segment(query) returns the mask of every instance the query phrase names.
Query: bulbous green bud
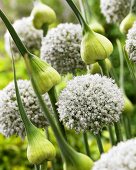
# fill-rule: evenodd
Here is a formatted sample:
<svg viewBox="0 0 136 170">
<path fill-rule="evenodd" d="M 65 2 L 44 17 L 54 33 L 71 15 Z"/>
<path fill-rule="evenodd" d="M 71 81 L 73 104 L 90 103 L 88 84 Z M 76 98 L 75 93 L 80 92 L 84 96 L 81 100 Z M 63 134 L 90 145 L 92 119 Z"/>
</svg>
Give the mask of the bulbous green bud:
<svg viewBox="0 0 136 170">
<path fill-rule="evenodd" d="M 104 28 L 101 24 L 96 21 L 93 22 L 89 24 L 89 25 L 92 30 L 97 33 L 104 34 L 105 33 L 105 29 Z"/>
<path fill-rule="evenodd" d="M 37 29 L 42 29 L 43 26 L 46 25 L 48 26 L 49 25 L 53 23 L 53 21 L 54 23 L 56 19 L 56 15 L 53 9 L 52 9 L 48 6 L 40 2 L 36 2 L 36 3 L 31 13 L 31 15 L 34 27 Z"/>
<path fill-rule="evenodd" d="M 93 166 L 93 162 L 89 157 L 85 155 L 80 153 L 76 153 L 76 155 L 74 155 L 75 157 L 72 162 L 74 163 L 72 164 L 68 162 L 65 162 L 63 165 L 63 169 L 66 170 L 91 170 Z"/>
<path fill-rule="evenodd" d="M 128 98 L 126 95 L 124 95 L 124 99 L 125 103 L 123 113 L 129 115 L 131 115 L 134 110 L 134 107 L 132 103 Z"/>
<path fill-rule="evenodd" d="M 44 94 L 49 91 L 52 87 L 56 85 L 61 81 L 61 77 L 59 73 L 52 67 L 47 63 L 34 55 L 30 54 L 32 55 L 26 55 L 24 58 L 28 69 L 33 78 L 37 83 L 37 85 L 41 94 Z"/>
<path fill-rule="evenodd" d="M 129 13 L 123 20 L 120 25 L 120 31 L 125 34 L 127 34 L 128 31 L 133 25 L 136 20 L 136 14 L 134 13 Z"/>
<path fill-rule="evenodd" d="M 95 64 L 92 64 L 90 72 L 92 74 L 101 73 L 101 71 L 100 67 L 98 63 L 93 63 Z M 106 57 L 105 62 L 109 73 L 110 69 L 111 71 L 112 65 L 111 61 L 107 58 Z"/>
<path fill-rule="evenodd" d="M 99 60 L 103 60 L 109 57 L 113 50 L 113 46 L 111 42 L 104 36 L 100 34 L 94 32 L 90 30 L 86 32 L 85 33 L 82 40 L 81 45 L 81 57 L 82 59 L 87 65 L 92 64 L 93 64 Z"/>
<path fill-rule="evenodd" d="M 51 142 L 47 140 L 45 136 L 40 130 L 35 127 L 33 127 L 30 132 L 32 133 L 27 135 L 28 141 L 27 153 L 27 157 L 30 163 L 34 164 L 38 164 L 37 165 L 42 163 L 46 161 L 50 161 L 54 159 L 56 155 L 56 151 L 55 148 Z"/>
</svg>

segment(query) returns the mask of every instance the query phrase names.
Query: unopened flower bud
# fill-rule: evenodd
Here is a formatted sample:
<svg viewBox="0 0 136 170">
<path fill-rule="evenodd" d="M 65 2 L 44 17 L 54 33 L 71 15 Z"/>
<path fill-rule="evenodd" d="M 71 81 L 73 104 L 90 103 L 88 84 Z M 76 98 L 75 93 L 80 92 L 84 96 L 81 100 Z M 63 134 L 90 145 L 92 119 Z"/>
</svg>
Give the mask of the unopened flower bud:
<svg viewBox="0 0 136 170">
<path fill-rule="evenodd" d="M 39 58 L 31 54 L 32 55 L 26 55 L 24 58 L 28 69 L 33 78 L 37 83 L 37 85 L 41 94 L 43 94 L 49 91 L 52 87 L 56 85 L 61 81 L 61 77 L 57 71 L 47 63 Z"/>
<path fill-rule="evenodd" d="M 101 71 L 100 67 L 98 63 L 93 63 L 95 64 L 92 64 L 90 72 L 92 74 L 101 73 Z M 108 71 L 110 71 L 112 67 L 112 65 L 111 61 L 107 58 L 106 57 L 105 61 Z"/>
<path fill-rule="evenodd" d="M 89 30 L 84 34 L 81 44 L 81 55 L 82 59 L 85 63 L 89 65 L 90 64 L 94 64 L 96 62 L 100 60 L 103 60 L 109 57 L 113 50 L 113 46 L 111 42 L 104 36 L 100 34 L 94 32 L 90 30 Z"/>
<path fill-rule="evenodd" d="M 125 94 L 124 96 L 124 100 L 125 104 L 124 102 L 124 108 L 123 113 L 128 115 L 132 115 L 130 114 L 134 111 L 134 107 L 132 103 Z"/>
<path fill-rule="evenodd" d="M 93 166 L 93 162 L 89 157 L 85 155 L 80 153 L 77 153 L 73 156 L 76 158 L 73 158 L 74 162 L 73 160 L 73 164 L 68 164 L 70 163 L 65 162 L 63 165 L 64 170 L 91 170 Z"/>
<path fill-rule="evenodd" d="M 134 13 L 129 13 L 123 20 L 120 25 L 120 30 L 121 32 L 126 34 L 128 31 L 133 25 L 136 20 L 136 14 Z"/>
<path fill-rule="evenodd" d="M 53 160 L 56 154 L 56 151 L 52 143 L 46 139 L 44 134 L 42 134 L 42 132 L 40 130 L 33 126 L 30 131 L 32 133 L 27 135 L 28 141 L 27 153 L 27 157 L 30 163 L 35 164 L 40 164 L 44 162 L 45 161 L 49 161 Z"/>
<path fill-rule="evenodd" d="M 56 19 L 56 15 L 53 9 L 52 9 L 48 6 L 40 2 L 36 2 L 36 3 L 31 13 L 32 18 L 34 27 L 37 29 L 42 29 L 43 26 L 46 25 L 48 26 L 49 25 L 53 23 L 53 21 L 54 23 Z"/>
<path fill-rule="evenodd" d="M 91 29 L 95 32 L 102 34 L 106 33 L 105 32 L 104 28 L 101 24 L 96 21 L 94 21 L 89 24 L 89 25 Z"/>
</svg>

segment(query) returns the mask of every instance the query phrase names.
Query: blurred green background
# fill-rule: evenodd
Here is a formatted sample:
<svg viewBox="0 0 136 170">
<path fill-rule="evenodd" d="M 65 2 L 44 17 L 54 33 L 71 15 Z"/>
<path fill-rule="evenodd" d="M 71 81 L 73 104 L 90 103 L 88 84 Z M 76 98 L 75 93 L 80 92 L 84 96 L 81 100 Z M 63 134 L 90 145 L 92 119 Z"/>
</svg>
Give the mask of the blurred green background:
<svg viewBox="0 0 136 170">
<path fill-rule="evenodd" d="M 33 165 L 29 164 L 26 157 L 26 140 L 23 141 L 19 138 L 14 136 L 9 138 L 6 138 L 0 134 L 0 170 L 24 170 L 33 169 Z M 118 53 L 116 45 L 116 39 L 121 38 L 124 43 L 124 38 L 121 34 L 116 25 L 107 25 L 104 18 L 101 14 L 99 6 L 99 0 L 90 0 L 90 5 L 92 12 L 97 18 L 102 23 L 106 30 L 106 36 L 113 42 L 114 46 L 114 51 L 110 59 L 111 59 L 113 65 L 115 69 L 115 73 L 118 78 L 119 76 L 119 62 Z M 33 7 L 33 0 L 0 0 L 0 6 L 3 10 L 10 20 L 12 22 L 19 18 L 25 16 L 29 16 L 30 12 Z M 6 30 L 4 25 L 0 19 L 0 89 L 4 88 L 13 78 L 13 76 L 10 57 L 7 54 L 4 47 L 4 34 Z M 71 10 L 64 0 L 42 0 L 47 4 L 53 8 L 56 12 L 58 20 L 56 24 L 63 22 L 77 22 L 77 21 Z M 125 65 L 125 89 L 128 96 L 134 104 L 136 102 L 134 86 L 128 70 Z M 83 141 L 82 136 L 78 135 L 73 132 L 68 132 L 68 139 L 71 145 L 75 147 L 79 151 L 84 152 Z M 17 68 L 17 78 L 27 78 L 27 76 L 23 61 L 19 60 L 16 64 Z M 89 141 L 91 151 L 95 159 L 99 158 L 98 157 L 98 150 L 96 147 L 94 138 L 90 134 Z M 106 151 L 110 146 L 108 140 L 108 136 L 107 132 L 103 132 L 103 138 L 105 145 Z M 57 158 L 57 169 L 60 170 L 62 169 L 61 160 L 60 156 L 58 151 Z M 52 133 L 51 131 L 51 139 L 55 145 L 57 144 Z M 136 118 L 133 114 L 133 126 L 135 126 Z M 135 129 L 133 133 L 136 134 Z M 75 2 L 79 2 L 77 1 L 75 0 Z"/>
</svg>

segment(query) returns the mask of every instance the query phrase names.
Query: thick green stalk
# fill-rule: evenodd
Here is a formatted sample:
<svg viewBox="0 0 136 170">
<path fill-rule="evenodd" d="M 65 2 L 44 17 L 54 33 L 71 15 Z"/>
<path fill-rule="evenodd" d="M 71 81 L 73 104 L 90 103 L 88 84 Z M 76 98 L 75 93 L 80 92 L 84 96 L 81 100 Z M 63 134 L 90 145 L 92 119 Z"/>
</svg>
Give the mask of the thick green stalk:
<svg viewBox="0 0 136 170">
<path fill-rule="evenodd" d="M 98 63 L 102 70 L 103 75 L 107 76 L 108 77 L 109 77 L 109 73 L 107 68 L 105 60 L 99 60 Z"/>
<path fill-rule="evenodd" d="M 83 33 L 87 32 L 88 30 L 91 31 L 91 30 L 85 21 L 78 9 L 72 0 L 66 0 L 69 5 L 72 9 L 79 21 L 83 29 Z"/>
<path fill-rule="evenodd" d="M 113 130 L 111 124 L 110 126 L 109 124 L 108 129 L 110 136 L 110 141 L 113 147 L 115 144 L 115 140 Z"/>
<path fill-rule="evenodd" d="M 48 25 L 46 24 L 45 23 L 42 27 L 43 33 L 44 38 L 47 34 L 48 30 Z"/>
<path fill-rule="evenodd" d="M 59 120 L 59 114 L 57 110 L 57 104 L 56 106 L 57 101 L 55 87 L 53 87 L 48 93 L 52 106 L 54 113 L 55 119 L 59 128 L 61 132 L 65 138 L 66 140 L 66 135 L 64 127 L 62 124 Z"/>
<path fill-rule="evenodd" d="M 116 122 L 114 123 L 116 135 L 117 139 L 117 143 L 121 142 L 122 140 L 123 142 L 123 138 L 120 125 L 120 122 Z"/>
<path fill-rule="evenodd" d="M 91 154 L 90 156 L 90 150 L 89 146 L 87 133 L 84 132 L 83 135 L 84 142 L 86 153 L 90 158 Z"/>
<path fill-rule="evenodd" d="M 100 154 L 104 153 L 104 151 L 102 143 L 100 134 L 96 134 L 98 135 L 95 135 L 97 142 L 98 147 Z"/>
<path fill-rule="evenodd" d="M 25 46 L 22 42 L 17 34 L 9 21 L 5 15 L 0 8 L 0 16 L 6 26 L 14 41 L 20 52 L 23 57 L 24 55 L 29 53 Z"/>
<path fill-rule="evenodd" d="M 40 170 L 47 170 L 47 162 L 44 162 L 42 165 L 41 163 Z"/>
</svg>

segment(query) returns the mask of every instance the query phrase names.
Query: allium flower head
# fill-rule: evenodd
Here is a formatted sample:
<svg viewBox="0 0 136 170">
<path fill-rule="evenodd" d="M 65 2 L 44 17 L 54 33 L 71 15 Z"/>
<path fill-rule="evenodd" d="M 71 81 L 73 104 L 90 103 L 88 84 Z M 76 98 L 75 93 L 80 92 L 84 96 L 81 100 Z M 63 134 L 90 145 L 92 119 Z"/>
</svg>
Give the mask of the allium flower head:
<svg viewBox="0 0 136 170">
<path fill-rule="evenodd" d="M 136 170 L 136 138 L 123 142 L 119 143 L 118 145 L 113 147 L 109 152 L 102 155 L 100 160 L 97 161 L 92 169 L 93 170 Z"/>
<path fill-rule="evenodd" d="M 59 73 L 63 73 L 72 72 L 76 69 L 81 69 L 85 68 L 85 66 L 81 59 L 80 52 L 80 47 L 82 36 L 82 31 L 80 25 L 76 25 L 71 23 L 70 24 L 66 23 L 64 24 L 60 24 L 55 28 L 51 29 L 48 33 L 46 37 L 43 38 L 41 50 L 41 58 L 45 60 L 53 66 Z"/>
<path fill-rule="evenodd" d="M 58 107 L 58 111 L 60 115 L 60 119 L 67 128 L 72 129 L 73 129 L 78 132 L 83 131 L 89 130 L 96 134 L 105 126 L 117 121 L 120 119 L 120 115 L 123 107 L 124 102 L 121 91 L 120 90 L 114 82 L 113 80 L 106 77 L 105 76 L 101 77 L 100 75 L 96 74 L 94 75 L 87 75 L 75 77 L 74 79 L 69 81 L 67 86 L 62 92 L 60 95 L 58 103 L 57 102 Z"/>
<path fill-rule="evenodd" d="M 101 3 L 100 7 L 101 5 L 101 10 L 103 14 L 106 18 L 106 21 L 109 23 L 119 23 L 126 17 L 129 12 L 131 4 L 131 0 L 101 0 L 100 4 Z"/>
<path fill-rule="evenodd" d="M 0 132 L 6 136 L 17 135 L 23 138 L 25 135 L 24 126 L 21 120 L 21 118 L 19 114 L 15 91 L 14 82 L 12 82 L 4 88 L 0 93 Z M 44 128 L 47 127 L 48 123 L 44 116 L 43 115 L 41 110 L 39 106 L 38 100 L 35 95 L 30 82 L 26 80 L 18 80 L 18 85 L 20 92 L 21 98 L 27 114 L 30 119 L 36 126 L 40 128 Z M 44 97 L 47 102 L 48 107 L 49 105 L 51 106 L 49 102 L 48 96 L 44 95 L 46 96 Z"/>
<path fill-rule="evenodd" d="M 30 17 L 24 17 L 24 18 L 17 20 L 14 22 L 13 26 L 15 29 L 17 33 L 21 39 L 22 41 L 28 49 L 32 52 L 35 50 L 39 50 L 40 48 L 43 34 L 41 30 L 36 30 L 33 25 Z M 7 51 L 10 56 L 11 54 L 11 50 L 10 50 L 11 48 L 13 52 L 18 55 L 19 52 L 16 46 L 9 33 L 10 32 L 6 32 L 5 37 L 5 45 L 6 51 Z"/>
<path fill-rule="evenodd" d="M 135 22 L 132 28 L 128 31 L 126 43 L 126 49 L 130 58 L 130 60 L 131 60 L 136 63 L 136 22 Z"/>
</svg>

